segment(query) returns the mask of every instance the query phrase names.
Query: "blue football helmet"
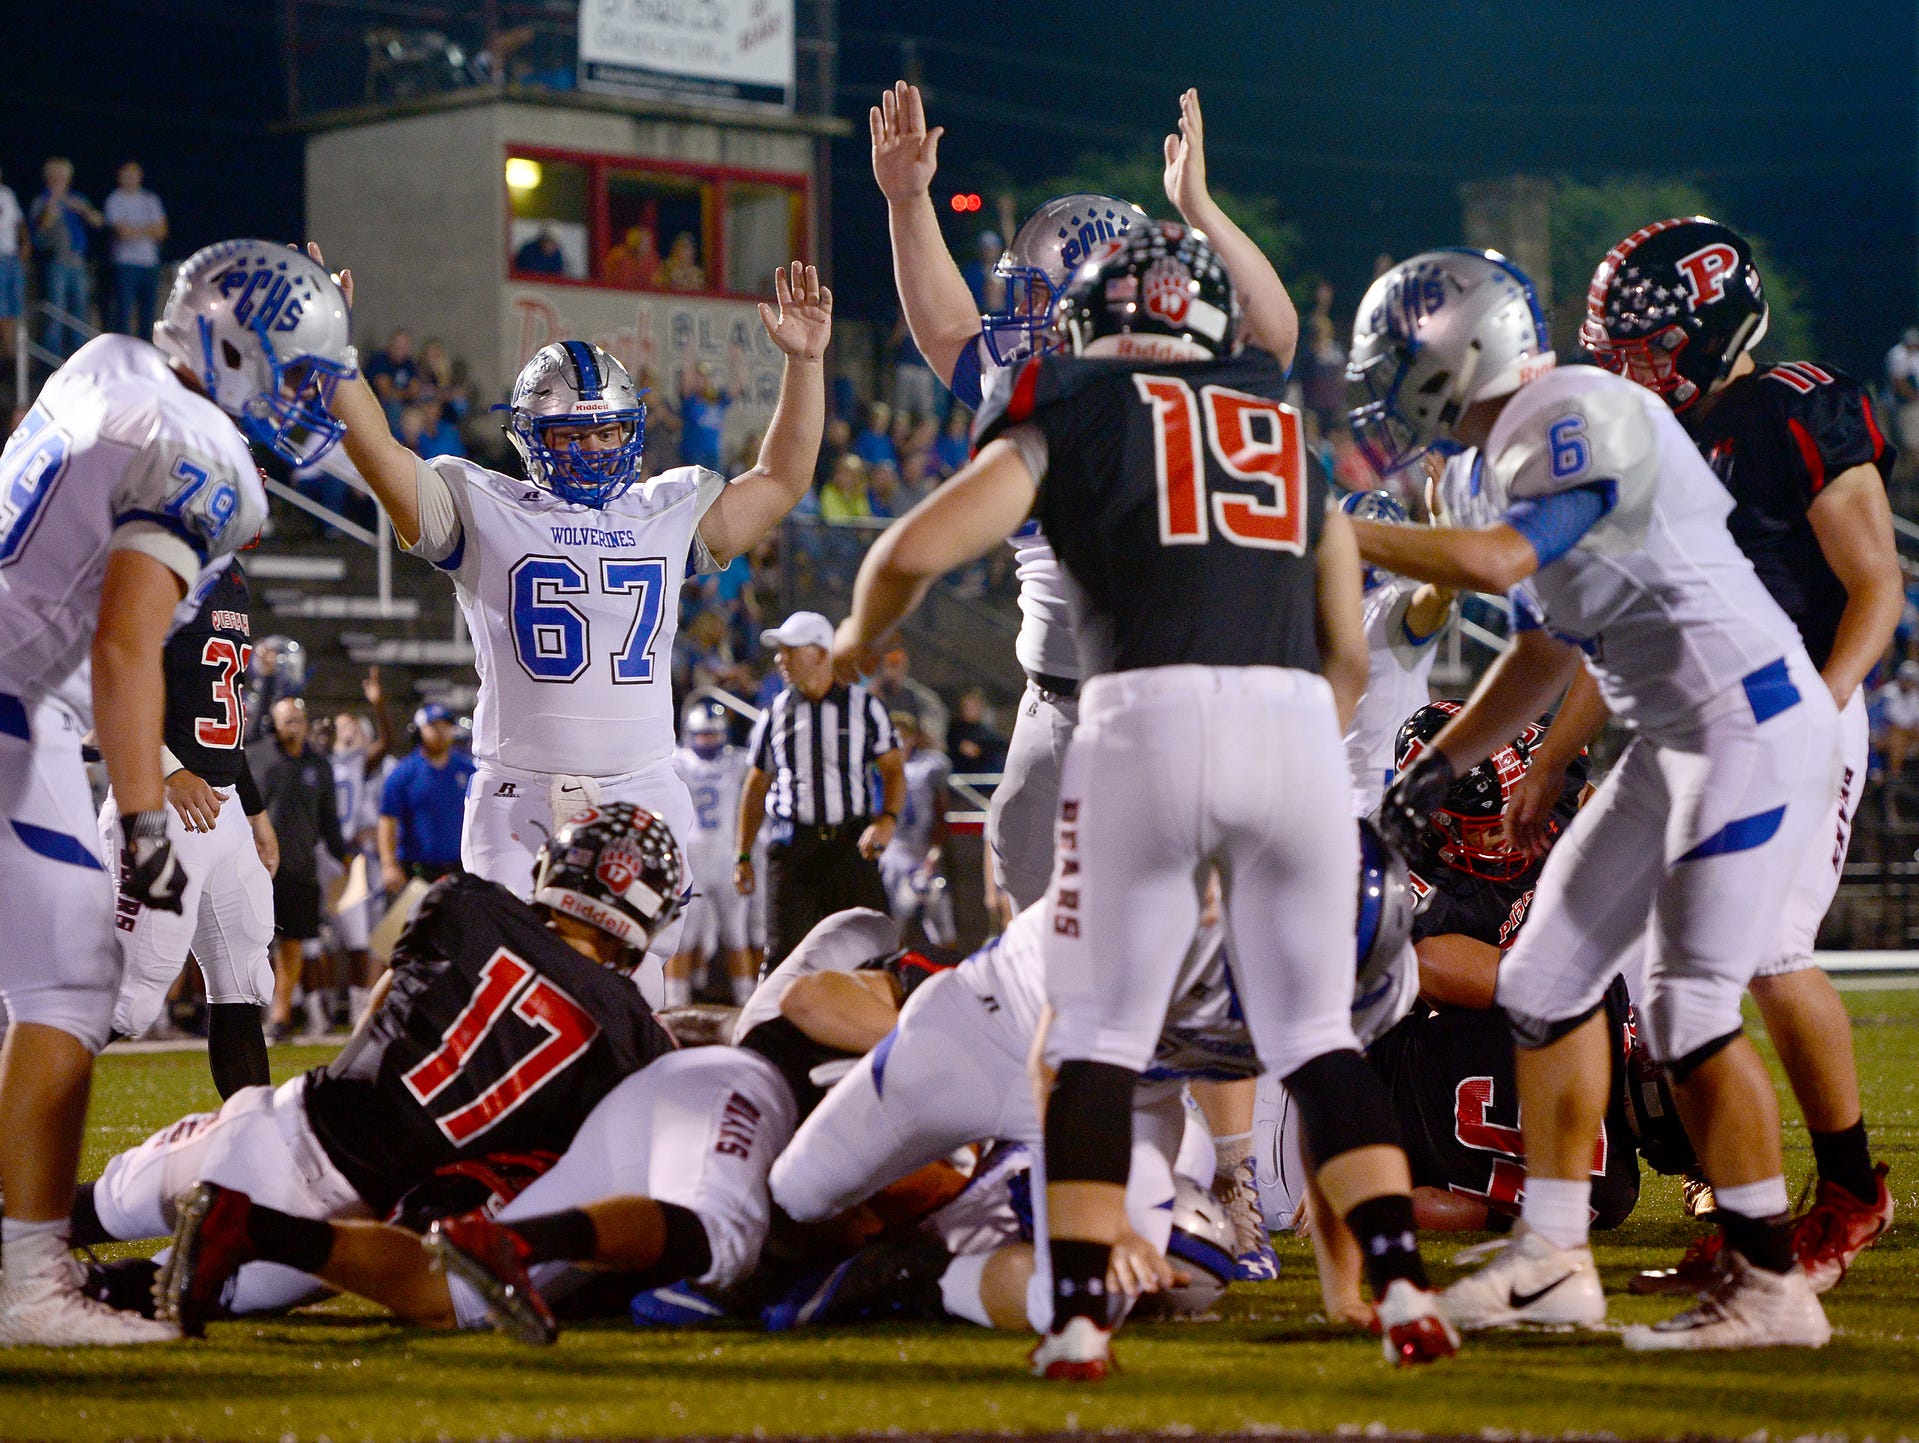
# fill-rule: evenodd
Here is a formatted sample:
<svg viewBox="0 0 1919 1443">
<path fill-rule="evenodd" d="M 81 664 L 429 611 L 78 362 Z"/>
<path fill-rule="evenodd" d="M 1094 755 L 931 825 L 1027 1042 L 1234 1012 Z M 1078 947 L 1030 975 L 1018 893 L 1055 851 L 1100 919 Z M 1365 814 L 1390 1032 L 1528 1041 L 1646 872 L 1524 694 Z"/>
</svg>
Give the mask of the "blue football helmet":
<svg viewBox="0 0 1919 1443">
<path fill-rule="evenodd" d="M 1003 307 L 982 316 L 982 328 L 989 354 L 998 366 L 1009 366 L 1028 355 L 1055 348 L 1061 341 L 1056 326 L 1057 303 L 1075 272 L 1101 244 L 1118 239 L 1150 217 L 1133 203 L 1109 196 L 1083 193 L 1058 197 L 1039 206 L 1019 228 L 993 273 L 1005 283 Z"/>
<path fill-rule="evenodd" d="M 294 248 L 262 240 L 235 240 L 202 247 L 180 267 L 163 313 L 153 332 L 153 344 L 197 378 L 210 399 L 233 419 L 242 434 L 297 469 L 313 465 L 340 439 L 346 428 L 329 413 L 335 388 L 358 373 L 345 298 L 324 267 Z"/>
<path fill-rule="evenodd" d="M 1339 507 L 1344 514 L 1357 519 L 1388 524 L 1409 524 L 1409 516 L 1401 502 L 1388 491 L 1375 489 L 1347 493 L 1340 498 Z M 1364 566 L 1362 570 L 1363 590 L 1369 592 L 1386 582 L 1393 574 L 1374 566 Z"/>
<path fill-rule="evenodd" d="M 1383 476 L 1398 471 L 1432 450 L 1455 451 L 1454 428 L 1470 404 L 1508 395 L 1555 364 L 1544 318 L 1531 281 L 1512 263 L 1493 251 L 1451 248 L 1424 252 L 1394 266 L 1373 282 L 1357 309 L 1347 373 L 1351 428 L 1366 460 Z"/>
<path fill-rule="evenodd" d="M 644 441 L 645 404 L 626 368 L 601 347 L 580 341 L 561 341 L 542 347 L 520 372 L 507 405 L 507 436 L 522 458 L 532 483 L 565 501 L 601 509 L 637 482 Z M 553 445 L 552 432 L 559 428 L 597 428 L 610 424 L 622 427 L 622 444 L 602 450 L 584 450 L 575 437 Z"/>
</svg>

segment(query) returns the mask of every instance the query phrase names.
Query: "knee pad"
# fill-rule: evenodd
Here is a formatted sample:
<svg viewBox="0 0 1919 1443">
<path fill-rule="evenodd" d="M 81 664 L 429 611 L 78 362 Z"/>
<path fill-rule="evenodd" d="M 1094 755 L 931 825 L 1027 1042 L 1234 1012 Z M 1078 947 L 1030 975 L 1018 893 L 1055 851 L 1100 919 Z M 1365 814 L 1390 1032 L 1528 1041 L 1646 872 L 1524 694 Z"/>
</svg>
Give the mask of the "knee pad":
<svg viewBox="0 0 1919 1443">
<path fill-rule="evenodd" d="M 1526 1050 L 1535 1050 L 1549 1045 L 1577 1029 L 1602 1009 L 1605 1003 L 1604 993 L 1590 1007 L 1573 1016 L 1557 1020 L 1549 1020 L 1525 1016 L 1504 1008 L 1513 1033 L 1515 1045 Z"/>
<path fill-rule="evenodd" d="M 1726 1045 L 1743 1027 L 1741 1006 L 1748 978 L 1700 973 L 1677 974 L 1655 970 L 1649 974 L 1640 1009 L 1640 1031 L 1653 1058 L 1673 1069 L 1676 1075 L 1683 1062 L 1693 1069 Z"/>
<path fill-rule="evenodd" d="M 1741 1026 L 1712 1039 L 1677 1058 L 1665 1063 L 1668 1074 L 1674 1085 L 1682 1086 L 1698 1068 L 1744 1034 Z"/>
<path fill-rule="evenodd" d="M 1283 1083 L 1300 1108 L 1302 1127 L 1315 1169 L 1343 1153 L 1372 1145 L 1403 1146 L 1387 1087 L 1358 1052 L 1348 1049 L 1321 1054 L 1286 1076 Z"/>
<path fill-rule="evenodd" d="M 1124 1186 L 1129 1176 L 1132 1133 L 1132 1104 L 1139 1073 L 1113 1064 L 1081 1060 L 1061 1064 L 1048 1106 L 1045 1127 L 1046 1166 L 1048 1182 L 1101 1182 Z"/>
</svg>

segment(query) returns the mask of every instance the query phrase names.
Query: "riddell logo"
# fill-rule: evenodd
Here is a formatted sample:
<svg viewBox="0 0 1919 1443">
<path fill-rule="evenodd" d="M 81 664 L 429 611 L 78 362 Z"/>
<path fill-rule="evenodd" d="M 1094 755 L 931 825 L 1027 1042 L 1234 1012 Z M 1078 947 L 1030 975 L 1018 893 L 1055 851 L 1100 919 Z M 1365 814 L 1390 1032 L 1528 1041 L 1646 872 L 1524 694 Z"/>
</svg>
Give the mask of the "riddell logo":
<svg viewBox="0 0 1919 1443">
<path fill-rule="evenodd" d="M 1700 306 L 1716 303 L 1725 295 L 1729 277 L 1738 264 L 1739 257 L 1733 247 L 1723 242 L 1715 242 L 1686 255 L 1677 262 L 1677 268 L 1685 278 L 1689 293 L 1689 309 L 1697 310 Z"/>
<path fill-rule="evenodd" d="M 1184 324 L 1191 302 L 1191 273 L 1181 262 L 1167 258 L 1155 262 L 1144 275 L 1145 307 L 1148 313 L 1158 316 L 1171 325 L 1178 326 Z"/>
</svg>

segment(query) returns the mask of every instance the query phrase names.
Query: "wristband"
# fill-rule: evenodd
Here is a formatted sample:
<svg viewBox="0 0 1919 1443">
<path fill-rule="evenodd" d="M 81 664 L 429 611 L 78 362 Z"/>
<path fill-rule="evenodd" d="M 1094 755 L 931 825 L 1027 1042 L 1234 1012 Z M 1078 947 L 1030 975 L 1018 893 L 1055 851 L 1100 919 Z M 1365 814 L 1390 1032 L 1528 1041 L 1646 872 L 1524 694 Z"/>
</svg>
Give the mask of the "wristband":
<svg viewBox="0 0 1919 1443">
<path fill-rule="evenodd" d="M 165 808 L 123 815 L 121 820 L 124 834 L 129 841 L 161 842 L 167 838 L 167 817 Z"/>
</svg>

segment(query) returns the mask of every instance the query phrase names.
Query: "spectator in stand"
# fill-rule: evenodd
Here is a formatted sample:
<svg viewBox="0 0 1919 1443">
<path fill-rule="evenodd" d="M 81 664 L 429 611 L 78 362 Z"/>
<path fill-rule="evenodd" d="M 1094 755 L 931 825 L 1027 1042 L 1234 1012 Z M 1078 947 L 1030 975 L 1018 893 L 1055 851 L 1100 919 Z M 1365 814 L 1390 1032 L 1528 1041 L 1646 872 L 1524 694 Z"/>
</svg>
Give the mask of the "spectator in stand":
<svg viewBox="0 0 1919 1443">
<path fill-rule="evenodd" d="M 718 610 L 701 609 L 681 631 L 685 641 L 682 647 L 680 689 L 683 693 L 713 686 L 736 693 L 751 687 L 752 669 L 739 660 L 729 629 Z"/>
<path fill-rule="evenodd" d="M 1915 468 L 1919 468 L 1919 327 L 1908 327 L 1899 343 L 1888 351 L 1885 364 L 1887 376 L 1895 401 L 1895 431 L 1900 453 L 1898 465 L 1902 479 L 1911 475 Z"/>
<path fill-rule="evenodd" d="M 244 701 L 248 742 L 256 741 L 273 734 L 272 709 L 282 698 L 303 696 L 306 653 L 299 643 L 288 637 L 276 634 L 264 638 L 254 647 L 249 661 Z"/>
<path fill-rule="evenodd" d="M 662 265 L 653 234 L 648 227 L 636 225 L 628 229 L 622 242 L 607 251 L 602 262 L 601 280 L 605 285 L 628 289 L 643 289 L 651 287 Z"/>
<path fill-rule="evenodd" d="M 893 405 L 898 411 L 929 417 L 937 414 L 941 398 L 948 394 L 914 343 L 903 313 L 898 312 L 891 338 L 895 353 L 893 380 Z"/>
<path fill-rule="evenodd" d="M 447 706 L 431 702 L 416 710 L 412 727 L 419 745 L 397 763 L 385 781 L 381 796 L 377 839 L 383 883 L 389 896 L 396 896 L 412 877 L 430 882 L 460 870 L 462 830 L 467 789 L 476 765 L 469 752 L 455 749 L 457 719 Z"/>
<path fill-rule="evenodd" d="M 1314 314 L 1308 321 L 1310 345 L 1306 352 L 1311 363 L 1302 379 L 1302 399 L 1304 408 L 1313 414 L 1317 420 L 1321 434 L 1330 434 L 1335 430 L 1344 428 L 1346 403 L 1345 390 L 1346 351 L 1339 342 L 1331 316 Z"/>
<path fill-rule="evenodd" d="M 829 525 L 840 525 L 867 519 L 873 515 L 869 487 L 869 475 L 866 463 L 857 455 L 848 454 L 841 457 L 826 487 L 820 492 L 820 518 Z"/>
<path fill-rule="evenodd" d="M 897 471 L 900 463 L 899 454 L 891 433 L 892 411 L 884 402 L 873 402 L 865 410 L 863 427 L 853 440 L 852 451 L 869 466 L 887 465 Z"/>
<path fill-rule="evenodd" d="M 1884 730 L 1881 740 L 1888 772 L 1895 775 L 1903 772 L 1919 747 L 1919 661 L 1906 660 L 1899 663 L 1893 681 L 1881 689 L 1875 700 L 1883 718 Z"/>
<path fill-rule="evenodd" d="M 1004 252 L 1004 243 L 998 233 L 990 229 L 980 233 L 976 242 L 975 259 L 960 268 L 976 307 L 982 314 L 996 307 L 990 304 L 996 289 L 994 271 Z"/>
<path fill-rule="evenodd" d="M 943 481 L 965 465 L 970 458 L 970 439 L 971 413 L 956 403 L 949 411 L 932 444 L 930 470 L 933 477 Z"/>
<path fill-rule="evenodd" d="M 681 464 L 698 465 L 716 472 L 723 472 L 724 429 L 728 411 L 744 392 L 739 383 L 723 387 L 712 362 L 695 363 L 690 360 L 682 368 L 680 380 Z"/>
<path fill-rule="evenodd" d="M 291 1029 L 294 990 L 302 980 L 305 944 L 320 937 L 322 899 L 316 850 L 321 846 L 343 865 L 351 857 L 339 824 L 331 759 L 309 746 L 306 703 L 297 696 L 286 696 L 273 703 L 270 714 L 272 734 L 248 747 L 248 761 L 280 844 L 280 865 L 273 878 L 275 925 L 275 988 L 266 1028 L 269 1041 L 283 1041 Z M 324 978 L 317 974 L 307 979 L 310 993 L 324 993 Z"/>
<path fill-rule="evenodd" d="M 674 239 L 665 258 L 656 271 L 654 284 L 665 289 L 687 291 L 698 291 L 707 289 L 707 276 L 698 259 L 697 243 L 691 232 L 681 231 Z"/>
<path fill-rule="evenodd" d="M 454 360 L 441 340 L 431 339 L 422 346 L 419 353 L 416 400 L 419 405 L 436 409 L 440 418 L 458 426 L 471 410 L 471 386 L 464 362 Z"/>
<path fill-rule="evenodd" d="M 64 157 L 52 157 L 42 166 L 45 187 L 32 204 L 29 215 L 35 245 L 41 258 L 41 292 L 44 300 L 82 322 L 88 320 L 89 292 L 87 261 L 89 231 L 104 224 L 104 217 L 84 196 L 72 191 L 73 165 Z M 42 346 L 64 358 L 78 348 L 84 338 L 79 331 L 50 316 L 43 331 Z"/>
<path fill-rule="evenodd" d="M 982 689 L 973 687 L 959 696 L 957 715 L 948 727 L 949 754 L 954 764 L 954 770 L 961 773 L 997 773 L 1003 768 L 1007 743 L 990 725 L 986 696 Z"/>
<path fill-rule="evenodd" d="M 367 359 L 362 368 L 365 378 L 385 407 L 390 423 L 397 428 L 400 411 L 413 401 L 420 387 L 419 363 L 415 355 L 413 339 L 409 331 L 397 327 L 390 335 L 385 346 Z"/>
<path fill-rule="evenodd" d="M 923 744 L 930 749 L 944 751 L 947 738 L 949 714 L 947 707 L 934 690 L 910 675 L 910 657 L 905 645 L 896 643 L 883 654 L 879 673 L 869 688 L 890 714 L 903 711 L 911 714 L 918 723 Z"/>
<path fill-rule="evenodd" d="M 850 452 L 853 438 L 851 425 L 846 419 L 835 416 L 827 421 L 822 444 L 815 467 L 813 492 L 821 492 L 827 486 L 838 467 L 840 459 Z"/>
<path fill-rule="evenodd" d="M 401 443 L 428 461 L 440 456 L 462 456 L 466 454 L 458 429 L 439 407 L 413 405 L 402 408 L 396 433 Z"/>
<path fill-rule="evenodd" d="M 109 300 L 108 330 L 150 340 L 156 314 L 161 242 L 169 235 L 166 211 L 159 197 L 143 186 L 144 172 L 138 161 L 128 159 L 117 172 L 117 188 L 107 197 L 103 216 L 111 232 L 112 283 Z"/>
<path fill-rule="evenodd" d="M 905 500 L 900 476 L 889 467 L 872 468 L 868 477 L 868 496 L 870 513 L 873 518 L 889 520 L 899 518 L 913 503 Z"/>
<path fill-rule="evenodd" d="M 520 246 L 514 257 L 514 270 L 534 275 L 564 275 L 566 271 L 566 259 L 556 235 L 550 227 L 542 227 L 538 234 Z"/>
<path fill-rule="evenodd" d="M 24 307 L 24 258 L 32 252 L 26 222 L 15 192 L 7 185 L 0 183 L 0 358 L 10 362 L 16 354 L 20 321 Z"/>
</svg>

